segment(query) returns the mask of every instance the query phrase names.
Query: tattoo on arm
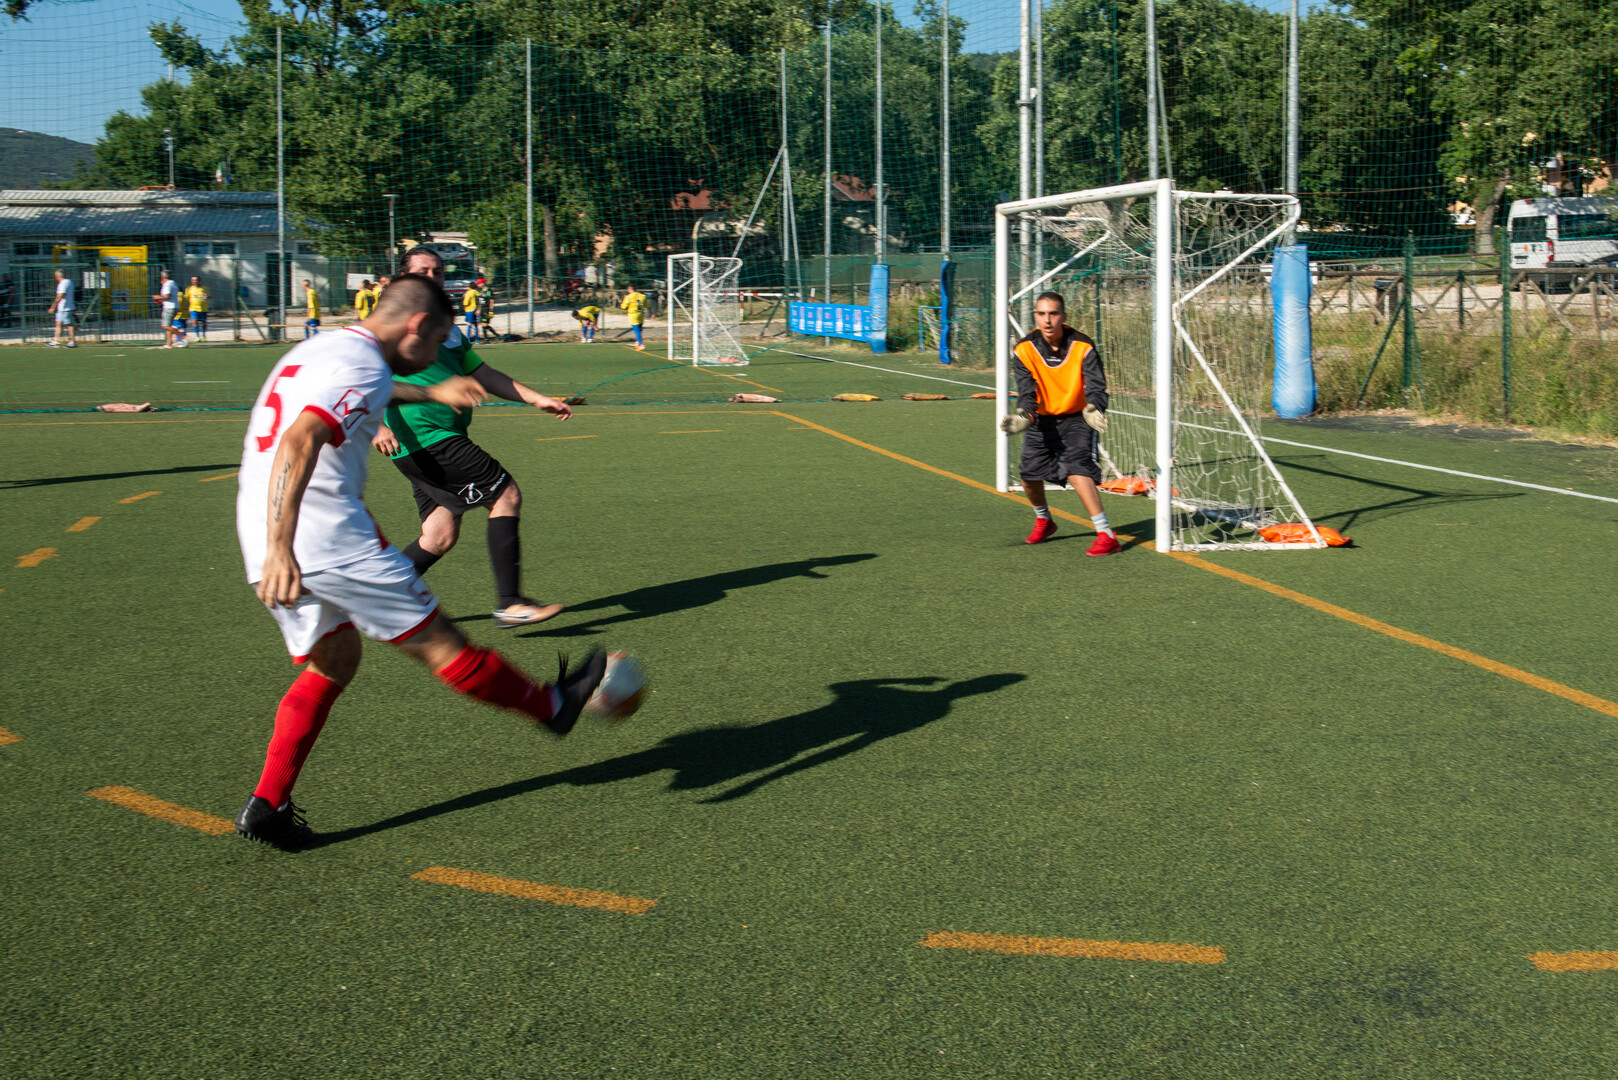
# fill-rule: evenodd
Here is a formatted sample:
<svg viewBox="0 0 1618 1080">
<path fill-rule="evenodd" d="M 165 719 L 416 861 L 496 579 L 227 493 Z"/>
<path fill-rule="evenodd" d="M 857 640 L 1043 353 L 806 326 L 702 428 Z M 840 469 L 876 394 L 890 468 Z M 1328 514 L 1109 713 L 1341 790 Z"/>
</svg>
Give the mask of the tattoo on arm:
<svg viewBox="0 0 1618 1080">
<path fill-rule="evenodd" d="M 287 482 L 291 467 L 290 462 L 284 462 L 279 474 L 273 481 L 270 504 L 272 509 L 272 520 L 277 522 L 281 519 Z"/>
</svg>

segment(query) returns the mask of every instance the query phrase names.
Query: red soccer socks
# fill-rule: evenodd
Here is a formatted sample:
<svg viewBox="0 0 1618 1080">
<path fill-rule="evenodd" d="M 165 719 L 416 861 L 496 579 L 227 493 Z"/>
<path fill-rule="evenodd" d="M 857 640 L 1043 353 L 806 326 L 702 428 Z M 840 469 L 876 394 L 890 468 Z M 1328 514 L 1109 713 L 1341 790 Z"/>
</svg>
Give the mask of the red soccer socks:
<svg viewBox="0 0 1618 1080">
<path fill-rule="evenodd" d="M 331 707 L 344 688 L 307 668 L 298 677 L 284 696 L 277 711 L 274 730 L 267 752 L 263 772 L 254 793 L 278 808 L 286 804 L 300 772 L 328 717 Z"/>
<path fill-rule="evenodd" d="M 545 723 L 555 714 L 558 698 L 554 688 L 536 684 L 519 670 L 513 667 L 497 652 L 468 645 L 456 658 L 436 673 L 441 680 L 458 692 L 489 704 L 523 713 L 538 723 Z"/>
</svg>

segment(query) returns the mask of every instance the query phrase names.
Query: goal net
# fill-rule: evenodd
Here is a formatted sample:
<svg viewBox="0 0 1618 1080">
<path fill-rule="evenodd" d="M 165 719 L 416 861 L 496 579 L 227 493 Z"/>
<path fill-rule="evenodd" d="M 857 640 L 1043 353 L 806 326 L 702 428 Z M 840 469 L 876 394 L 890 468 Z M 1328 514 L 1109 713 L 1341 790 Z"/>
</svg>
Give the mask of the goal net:
<svg viewBox="0 0 1618 1080">
<path fill-rule="evenodd" d="M 1298 201 L 1290 196 L 1175 191 L 1167 179 L 1001 204 L 996 212 L 995 331 L 997 418 L 1016 410 L 1011 351 L 1017 340 L 1032 330 L 1032 304 L 1039 293 L 1054 290 L 1065 297 L 1068 324 L 1096 340 L 1109 384 L 1108 432 L 1098 440 L 1104 492 L 1154 499 L 1157 541 L 1161 550 L 1308 549 L 1326 545 L 1266 451 L 1259 431 L 1272 394 L 1273 341 L 1267 270 L 1273 248 L 1298 219 Z M 1015 444 L 995 430 L 997 487 L 1011 490 Z M 1302 526 L 1305 543 L 1272 543 L 1259 531 L 1286 522 Z"/>
<path fill-rule="evenodd" d="M 739 283 L 742 260 L 738 258 L 710 257 L 693 252 L 671 255 L 667 260 L 669 359 L 699 365 L 745 366 L 748 362 L 739 341 L 742 311 Z"/>
</svg>

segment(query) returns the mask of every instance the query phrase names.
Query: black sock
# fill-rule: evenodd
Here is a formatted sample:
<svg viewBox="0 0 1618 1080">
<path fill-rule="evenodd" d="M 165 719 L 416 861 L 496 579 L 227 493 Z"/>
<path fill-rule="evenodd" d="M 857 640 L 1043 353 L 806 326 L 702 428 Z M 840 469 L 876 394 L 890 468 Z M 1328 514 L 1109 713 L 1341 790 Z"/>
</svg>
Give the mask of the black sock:
<svg viewBox="0 0 1618 1080">
<path fill-rule="evenodd" d="M 487 535 L 490 559 L 497 592 L 498 607 L 502 609 L 524 601 L 520 590 L 521 572 L 519 518 L 515 516 L 490 517 L 488 522 Z"/>
<path fill-rule="evenodd" d="M 403 549 L 403 554 L 414 564 L 418 577 L 423 575 L 443 556 L 429 552 L 422 548 L 418 540 L 413 542 Z"/>
</svg>

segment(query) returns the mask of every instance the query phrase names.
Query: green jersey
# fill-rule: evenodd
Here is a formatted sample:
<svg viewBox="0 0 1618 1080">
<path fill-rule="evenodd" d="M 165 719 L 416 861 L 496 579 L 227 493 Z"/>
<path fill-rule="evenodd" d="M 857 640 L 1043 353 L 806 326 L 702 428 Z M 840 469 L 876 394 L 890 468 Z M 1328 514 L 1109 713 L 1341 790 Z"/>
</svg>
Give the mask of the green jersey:
<svg viewBox="0 0 1618 1080">
<path fill-rule="evenodd" d="M 435 402 L 391 404 L 386 411 L 386 423 L 399 441 L 399 450 L 389 457 L 399 458 L 451 438 L 466 435 L 472 418 L 471 410 L 458 412 L 450 406 Z M 397 381 L 418 385 L 432 385 L 457 375 L 471 375 L 483 363 L 471 347 L 471 343 L 456 327 L 440 349 L 434 363 L 417 374 L 397 377 Z"/>
</svg>

